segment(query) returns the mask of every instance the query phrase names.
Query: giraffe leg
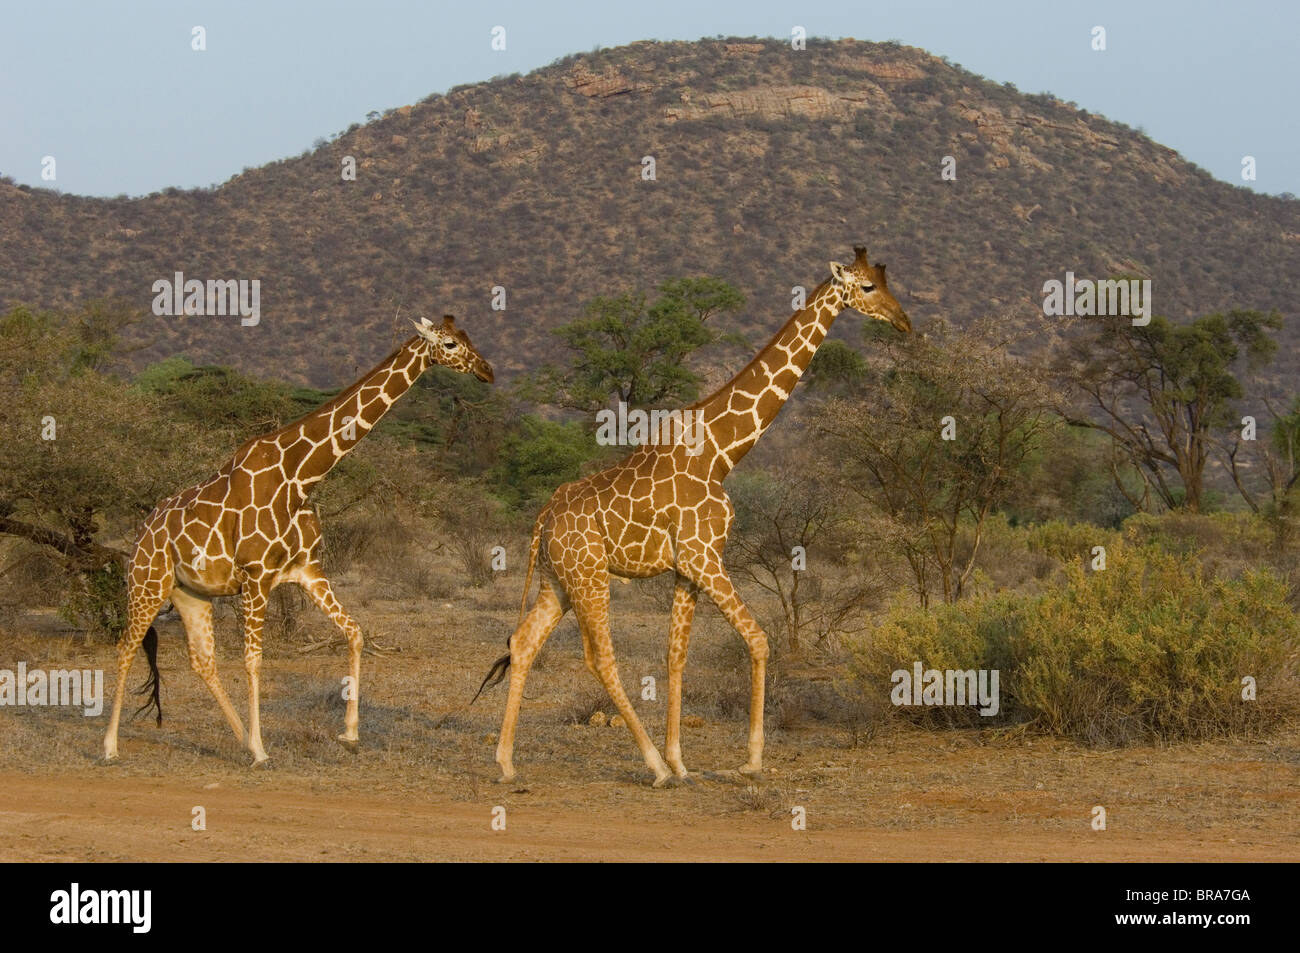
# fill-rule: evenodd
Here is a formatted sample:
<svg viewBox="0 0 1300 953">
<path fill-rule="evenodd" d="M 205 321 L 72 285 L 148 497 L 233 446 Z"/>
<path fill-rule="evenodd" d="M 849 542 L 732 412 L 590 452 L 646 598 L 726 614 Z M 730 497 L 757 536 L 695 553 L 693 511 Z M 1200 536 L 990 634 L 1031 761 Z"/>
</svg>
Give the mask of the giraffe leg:
<svg viewBox="0 0 1300 953">
<path fill-rule="evenodd" d="M 527 674 L 537 654 L 566 611 L 566 607 L 552 584 L 544 579 L 541 584 L 536 601 L 521 625 L 509 640 L 510 654 L 510 681 L 508 697 L 497 748 L 496 760 L 502 771 L 501 782 L 511 782 L 516 777 L 512 758 L 515 732 Z"/>
<path fill-rule="evenodd" d="M 675 775 L 682 778 L 689 776 L 681 757 L 680 727 L 683 673 L 687 657 L 692 624 L 699 588 L 680 573 L 676 578 L 667 664 L 669 678 L 666 738 L 666 758 Z"/>
<path fill-rule="evenodd" d="M 207 686 L 216 700 L 241 745 L 246 741 L 243 725 L 218 677 L 215 661 L 215 646 L 211 601 L 177 588 L 172 591 L 171 598 L 185 625 L 191 667 Z"/>
<path fill-rule="evenodd" d="M 296 581 L 306 591 L 313 601 L 339 628 L 346 638 L 349 649 L 349 691 L 346 696 L 345 732 L 337 736 L 338 740 L 349 746 L 355 746 L 359 741 L 359 702 L 361 658 L 364 642 L 361 627 L 348 615 L 332 592 L 332 588 L 319 566 L 312 564 Z"/>
<path fill-rule="evenodd" d="M 768 642 L 765 634 L 738 595 L 721 562 L 718 558 L 709 565 L 693 567 L 690 571 L 695 582 L 708 594 L 745 642 L 749 651 L 751 663 L 751 689 L 748 752 L 748 761 L 739 769 L 742 773 L 752 775 L 761 774 L 764 739 L 763 727 L 766 660 L 768 656 Z"/>
<path fill-rule="evenodd" d="M 118 759 L 118 734 L 127 678 L 137 652 L 152 622 L 164 600 L 162 585 L 156 584 L 132 589 L 129 600 L 129 618 L 127 627 L 118 641 L 117 681 L 115 686 L 113 706 L 109 724 L 105 735 L 103 760 L 108 763 Z"/>
<path fill-rule="evenodd" d="M 607 586 L 603 589 L 589 588 L 580 595 L 571 595 L 582 633 L 587 666 L 602 684 L 633 735 L 647 765 L 655 774 L 654 787 L 663 787 L 673 775 L 642 725 L 622 686 L 614 655 L 609 623 L 609 595 Z"/>
<path fill-rule="evenodd" d="M 251 579 L 245 582 L 241 590 L 241 603 L 244 626 L 244 652 L 249 691 L 249 710 L 248 747 L 254 758 L 254 767 L 262 764 L 269 759 L 262 744 L 260 728 L 259 679 L 262 657 L 262 631 L 268 599 L 268 593 L 260 580 Z"/>
</svg>

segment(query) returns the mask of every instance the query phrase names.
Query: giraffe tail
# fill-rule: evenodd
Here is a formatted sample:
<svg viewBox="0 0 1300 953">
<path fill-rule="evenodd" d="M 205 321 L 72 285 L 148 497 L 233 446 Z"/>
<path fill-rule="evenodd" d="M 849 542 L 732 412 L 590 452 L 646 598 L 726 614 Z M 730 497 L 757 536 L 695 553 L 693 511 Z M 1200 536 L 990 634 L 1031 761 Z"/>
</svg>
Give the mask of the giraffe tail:
<svg viewBox="0 0 1300 953">
<path fill-rule="evenodd" d="M 155 628 L 150 626 L 141 644 L 151 673 L 141 687 L 135 690 L 135 694 L 149 696 L 145 702 L 135 713 L 134 718 L 152 708 L 156 713 L 156 725 L 160 727 L 162 723 L 162 716 L 160 698 L 160 674 L 157 663 L 158 636 Z"/>
<path fill-rule="evenodd" d="M 544 519 L 550 506 L 543 508 L 535 523 L 530 546 L 524 589 L 521 598 L 519 625 L 522 625 L 526 612 L 527 598 L 531 589 L 532 581 L 539 551 Z M 507 653 L 495 661 L 468 705 L 473 704 L 486 688 L 495 686 L 503 680 L 511 664 L 511 652 Z M 511 640 L 507 638 L 508 648 Z"/>
<path fill-rule="evenodd" d="M 549 509 L 549 503 L 539 514 L 534 526 L 530 547 L 526 573 L 525 586 L 521 598 L 520 611 L 517 625 L 522 625 L 525 615 L 528 595 L 531 589 L 532 581 L 539 551 L 544 519 Z M 509 638 L 506 643 L 509 645 Z"/>
</svg>

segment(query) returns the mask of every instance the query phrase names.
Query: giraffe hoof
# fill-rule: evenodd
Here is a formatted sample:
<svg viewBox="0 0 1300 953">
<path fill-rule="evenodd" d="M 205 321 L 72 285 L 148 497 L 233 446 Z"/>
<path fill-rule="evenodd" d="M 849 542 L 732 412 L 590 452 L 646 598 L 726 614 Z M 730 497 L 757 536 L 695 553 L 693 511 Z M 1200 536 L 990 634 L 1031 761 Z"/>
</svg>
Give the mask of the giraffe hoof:
<svg viewBox="0 0 1300 953">
<path fill-rule="evenodd" d="M 739 767 L 736 772 L 745 777 L 756 780 L 763 778 L 763 770 L 761 765 L 757 766 L 747 764 Z"/>
<path fill-rule="evenodd" d="M 514 784 L 520 781 L 516 774 L 513 773 L 509 775 L 504 775 L 496 779 L 495 783 L 500 784 Z"/>
<path fill-rule="evenodd" d="M 120 764 L 120 757 L 116 754 L 111 755 L 102 755 L 96 762 L 97 766 L 104 767 L 114 766 Z"/>
<path fill-rule="evenodd" d="M 657 789 L 666 789 L 682 787 L 695 782 L 687 776 L 680 776 L 673 774 L 668 774 L 655 780 L 651 786 Z"/>
<path fill-rule="evenodd" d="M 269 756 L 264 755 L 259 759 L 255 759 L 250 767 L 253 769 L 269 770 L 271 766 Z"/>
<path fill-rule="evenodd" d="M 345 735 L 338 735 L 337 740 L 346 750 L 355 755 L 359 753 L 359 738 L 350 738 Z"/>
</svg>

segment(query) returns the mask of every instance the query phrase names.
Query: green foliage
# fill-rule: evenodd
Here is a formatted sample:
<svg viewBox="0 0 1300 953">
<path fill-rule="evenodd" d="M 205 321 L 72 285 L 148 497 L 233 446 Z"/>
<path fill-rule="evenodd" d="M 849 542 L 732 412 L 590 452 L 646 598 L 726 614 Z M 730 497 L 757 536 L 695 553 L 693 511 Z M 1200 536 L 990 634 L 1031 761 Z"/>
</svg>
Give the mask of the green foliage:
<svg viewBox="0 0 1300 953">
<path fill-rule="evenodd" d="M 1052 426 L 1045 429 L 1041 443 L 1027 455 L 1003 509 L 1013 523 L 1031 523 L 1060 518 L 1072 523 L 1088 522 L 1115 529 L 1136 510 L 1130 498 L 1140 496 L 1142 483 L 1129 462 L 1122 457 L 1115 459 L 1110 438 L 1097 430 L 1085 427 L 1071 427 L 1055 420 Z M 1113 460 L 1120 477 L 1118 485 L 1111 465 Z"/>
<path fill-rule="evenodd" d="M 128 621 L 126 580 L 123 563 L 110 561 L 101 568 L 70 576 L 58 614 L 64 621 L 81 629 L 90 637 L 102 636 L 115 641 L 124 630 Z"/>
<path fill-rule="evenodd" d="M 302 415 L 332 395 L 321 392 L 298 390 L 278 381 L 257 380 L 228 367 L 218 366 L 196 366 L 184 357 L 174 356 L 149 366 L 136 376 L 134 386 L 141 391 L 162 398 L 166 407 L 178 417 L 199 426 L 221 428 L 249 437 L 273 430 Z"/>
<path fill-rule="evenodd" d="M 1270 439 L 1276 452 L 1283 458 L 1295 459 L 1300 456 L 1300 395 L 1293 398 L 1289 410 L 1275 418 Z"/>
<path fill-rule="evenodd" d="M 1222 561 L 1229 557 L 1267 563 L 1274 540 L 1267 523 L 1245 512 L 1222 512 L 1199 514 L 1176 511 L 1158 516 L 1144 513 L 1135 514 L 1123 524 L 1123 536 L 1126 541 L 1138 545 L 1155 545 L 1165 551 L 1188 557 L 1200 554 Z"/>
<path fill-rule="evenodd" d="M 102 342 L 110 340 L 123 319 L 119 312 L 95 306 L 77 312 L 37 314 L 19 307 L 0 320 L 7 346 L 0 349 L 0 421 L 6 424 L 7 439 L 0 443 L 0 516 L 13 518 L 33 538 L 48 531 L 66 542 L 64 555 L 103 564 L 92 542 L 103 518 L 141 517 L 182 475 L 194 472 L 194 458 L 209 446 L 206 434 L 167 413 L 155 395 L 143 393 L 97 367 L 103 364 Z"/>
<path fill-rule="evenodd" d="M 1203 504 L 1205 468 L 1215 430 L 1233 424 L 1235 401 L 1243 396 L 1242 377 L 1270 362 L 1278 346 L 1268 332 L 1282 327 L 1281 314 L 1238 309 L 1201 316 L 1184 325 L 1155 315 L 1146 326 L 1132 326 L 1128 316 L 1097 319 L 1093 330 L 1071 342 L 1058 357 L 1057 366 L 1076 398 L 1077 410 L 1068 416 L 1070 422 L 1107 432 L 1167 508 L 1185 507 L 1197 512 Z"/>
<path fill-rule="evenodd" d="M 859 383 L 867 377 L 867 365 L 861 354 L 842 341 L 832 339 L 825 341 L 815 353 L 804 377 L 809 387 L 816 390 L 834 389 Z"/>
<path fill-rule="evenodd" d="M 1026 546 L 1030 552 L 1041 553 L 1064 565 L 1089 565 L 1093 558 L 1092 549 L 1097 546 L 1105 547 L 1108 553 L 1115 547 L 1120 537 L 1117 532 L 1086 523 L 1076 523 L 1061 519 L 1053 519 L 1027 528 Z"/>
<path fill-rule="evenodd" d="M 1092 744 L 1166 742 L 1259 733 L 1300 710 L 1294 659 L 1300 646 L 1300 624 L 1287 602 L 1287 584 L 1270 570 L 1248 570 L 1234 578 L 1211 578 L 1198 560 L 1148 545 L 1115 547 L 1103 572 L 1092 572 L 1073 562 L 1042 596 L 1000 595 L 926 611 L 900 606 L 891 611 L 872 637 L 854 644 L 851 670 L 863 692 L 888 696 L 891 672 L 919 661 L 928 669 L 999 669 L 1002 721 L 1029 721 L 1037 729 Z M 897 709 L 899 714 L 929 722 L 937 718 L 962 719 L 971 724 L 990 722 L 969 710 Z M 1258 700 L 1242 700 L 1243 676 L 1258 680 Z"/>
<path fill-rule="evenodd" d="M 0 318 L 0 359 L 7 372 L 44 379 L 79 376 L 83 371 L 99 371 L 119 347 L 122 333 L 139 319 L 137 313 L 121 301 L 91 300 L 77 312 L 34 311 L 20 304 Z"/>
<path fill-rule="evenodd" d="M 1234 366 L 1243 357 L 1248 370 L 1257 370 L 1271 360 L 1278 346 L 1266 331 L 1281 328 L 1280 314 L 1245 310 L 1201 316 L 1187 324 L 1175 325 L 1157 315 L 1149 325 L 1132 330 L 1142 342 L 1139 353 L 1145 356 L 1145 364 L 1139 364 L 1143 374 L 1162 377 L 1162 386 L 1154 391 L 1167 405 L 1186 407 L 1209 426 L 1221 426 L 1229 422 L 1229 402 L 1244 395 L 1242 385 Z"/>
<path fill-rule="evenodd" d="M 739 311 L 745 301 L 738 291 L 720 278 L 675 278 L 660 285 L 653 303 L 641 291 L 594 298 L 585 306 L 584 317 L 560 327 L 554 332 L 571 354 L 568 367 L 547 366 L 532 382 L 531 395 L 561 406 L 592 412 L 618 400 L 633 408 L 687 403 L 697 397 L 699 378 L 683 364 L 688 355 L 719 337 L 705 324 L 714 313 Z"/>
<path fill-rule="evenodd" d="M 576 422 L 557 423 L 529 415 L 520 419 L 518 425 L 503 441 L 500 461 L 491 473 L 492 490 L 508 505 L 518 509 L 538 506 L 561 484 L 578 478 L 583 464 L 599 452 L 594 437 Z"/>
</svg>

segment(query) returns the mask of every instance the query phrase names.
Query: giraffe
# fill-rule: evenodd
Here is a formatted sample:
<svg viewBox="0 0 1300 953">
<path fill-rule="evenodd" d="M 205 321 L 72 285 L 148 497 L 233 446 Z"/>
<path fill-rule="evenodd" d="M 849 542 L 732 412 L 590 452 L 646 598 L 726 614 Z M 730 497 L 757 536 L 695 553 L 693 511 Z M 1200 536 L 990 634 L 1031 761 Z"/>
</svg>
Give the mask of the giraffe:
<svg viewBox="0 0 1300 953">
<path fill-rule="evenodd" d="M 311 491 L 433 363 L 471 374 L 488 383 L 494 372 L 448 314 L 440 326 L 423 317 L 415 326 L 417 333 L 340 395 L 293 423 L 243 444 L 223 468 L 205 481 L 157 504 L 138 534 L 128 572 L 128 624 L 119 641 L 117 679 L 112 712 L 104 743 L 104 761 L 118 758 L 118 730 L 126 680 L 136 652 L 143 643 L 152 674 L 144 689 L 158 703 L 157 636 L 151 624 L 161 605 L 170 597 L 185 626 L 191 666 L 211 691 L 240 743 L 245 743 L 244 728 L 218 678 L 215 665 L 211 599 L 239 593 L 244 624 L 244 657 L 249 689 L 248 748 L 257 766 L 268 760 L 260 733 L 259 696 L 263 622 L 270 592 L 281 583 L 296 582 L 345 634 L 349 651 L 349 682 L 344 731 L 337 739 L 353 749 L 358 743 L 358 703 L 362 631 L 337 601 L 319 562 L 321 534 L 317 513 L 306 504 Z"/>
<path fill-rule="evenodd" d="M 680 732 L 682 680 L 697 597 L 705 592 L 747 644 L 751 665 L 748 760 L 739 770 L 748 776 L 762 773 L 765 671 L 768 648 L 766 636 L 738 595 L 723 565 L 723 551 L 734 513 L 722 481 L 776 418 L 839 313 L 847 307 L 908 333 L 912 329 L 907 314 L 888 290 L 884 264 L 870 265 L 865 247 L 857 246 L 851 266 L 830 262 L 831 274 L 748 365 L 718 391 L 688 408 L 701 437 L 640 446 L 622 461 L 598 473 L 559 487 L 539 514 L 533 530 L 519 625 L 508 641 L 509 653 L 494 664 L 479 691 L 510 673 L 508 696 L 496 756 L 505 783 L 514 780 L 513 743 L 527 672 L 543 644 L 568 609 L 573 608 L 582 634 L 585 663 L 608 693 L 633 736 L 658 787 L 689 776 L 681 757 Z M 675 582 L 667 661 L 669 679 L 665 762 L 641 724 L 621 684 L 612 647 L 608 609 L 610 576 L 648 578 L 672 570 Z M 530 611 L 524 614 L 535 568 L 541 571 L 540 591 Z"/>
</svg>

